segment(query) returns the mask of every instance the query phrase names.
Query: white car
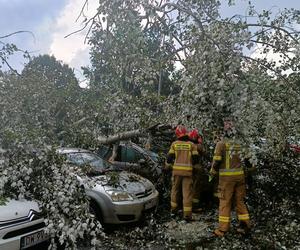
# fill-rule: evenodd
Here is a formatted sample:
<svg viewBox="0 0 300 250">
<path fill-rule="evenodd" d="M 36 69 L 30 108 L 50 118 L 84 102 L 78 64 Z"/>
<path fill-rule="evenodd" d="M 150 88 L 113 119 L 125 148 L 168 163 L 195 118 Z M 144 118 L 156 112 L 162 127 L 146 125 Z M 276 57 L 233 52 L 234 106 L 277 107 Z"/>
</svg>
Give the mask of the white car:
<svg viewBox="0 0 300 250">
<path fill-rule="evenodd" d="M 33 201 L 23 200 L 13 200 L 9 199 L 3 203 L 5 204 L 0 205 L 0 250 L 12 250 L 27 249 L 35 245 L 39 249 L 43 249 L 41 245 L 47 245 L 48 238 L 43 229 L 45 228 L 44 218 L 41 216 L 39 208 L 37 203 Z"/>
<path fill-rule="evenodd" d="M 68 162 L 83 168 L 87 166 L 91 167 L 92 170 L 88 176 L 96 185 L 91 188 L 86 184 L 86 180 L 83 178 L 77 177 L 81 183 L 90 199 L 90 206 L 92 211 L 101 222 L 109 224 L 120 224 L 138 221 L 144 212 L 157 207 L 159 194 L 152 183 L 147 179 L 135 174 L 124 171 L 120 171 L 117 166 L 115 166 L 104 160 L 97 155 L 87 150 L 72 148 L 61 148 L 56 151 L 60 154 L 65 156 Z"/>
</svg>

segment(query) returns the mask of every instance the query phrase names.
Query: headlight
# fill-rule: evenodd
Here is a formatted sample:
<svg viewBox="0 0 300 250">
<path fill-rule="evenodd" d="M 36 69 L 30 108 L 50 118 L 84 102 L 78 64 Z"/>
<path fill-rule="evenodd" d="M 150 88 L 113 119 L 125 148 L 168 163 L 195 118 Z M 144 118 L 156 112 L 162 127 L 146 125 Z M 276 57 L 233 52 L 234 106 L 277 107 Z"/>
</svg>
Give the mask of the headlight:
<svg viewBox="0 0 300 250">
<path fill-rule="evenodd" d="M 116 190 L 109 190 L 105 192 L 111 197 L 112 201 L 116 201 L 114 202 L 121 201 L 132 201 L 133 199 L 133 197 L 128 193 L 124 191 Z"/>
</svg>

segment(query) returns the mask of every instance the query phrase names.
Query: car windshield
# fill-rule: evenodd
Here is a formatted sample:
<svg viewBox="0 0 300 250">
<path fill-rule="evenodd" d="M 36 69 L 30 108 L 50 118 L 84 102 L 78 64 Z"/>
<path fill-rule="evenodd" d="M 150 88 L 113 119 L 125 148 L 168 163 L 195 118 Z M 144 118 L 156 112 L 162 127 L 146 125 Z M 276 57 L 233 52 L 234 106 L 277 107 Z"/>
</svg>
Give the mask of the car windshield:
<svg viewBox="0 0 300 250">
<path fill-rule="evenodd" d="M 110 170 L 114 168 L 114 166 L 108 162 L 104 160 L 98 156 L 92 153 L 86 152 L 75 152 L 73 153 L 69 153 L 65 154 L 69 162 L 70 162 L 76 165 L 81 166 L 89 165 L 89 166 L 93 167 L 94 170 L 102 172 L 109 169 Z"/>
</svg>

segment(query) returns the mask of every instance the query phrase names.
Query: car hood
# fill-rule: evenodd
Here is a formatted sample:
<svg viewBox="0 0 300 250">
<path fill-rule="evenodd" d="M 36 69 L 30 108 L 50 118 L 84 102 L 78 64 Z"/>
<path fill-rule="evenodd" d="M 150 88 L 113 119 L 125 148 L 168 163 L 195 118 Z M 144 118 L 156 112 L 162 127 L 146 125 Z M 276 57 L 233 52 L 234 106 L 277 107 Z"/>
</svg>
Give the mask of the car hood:
<svg viewBox="0 0 300 250">
<path fill-rule="evenodd" d="M 14 200 L 8 199 L 5 203 L 4 205 L 0 205 L 0 222 L 4 222 L 13 220 L 28 216 L 30 212 L 30 210 L 33 210 L 38 212 L 40 211 L 37 202 L 33 201 L 23 200 Z"/>
<path fill-rule="evenodd" d="M 120 171 L 122 172 L 117 172 L 105 173 L 107 174 L 103 176 L 93 177 L 97 179 L 96 180 L 97 185 L 101 185 L 104 189 L 105 190 L 109 190 L 114 189 L 123 190 L 129 193 L 134 194 L 141 193 L 151 189 L 154 189 L 154 185 L 148 180 L 136 174 L 127 172 L 125 171 Z"/>
</svg>

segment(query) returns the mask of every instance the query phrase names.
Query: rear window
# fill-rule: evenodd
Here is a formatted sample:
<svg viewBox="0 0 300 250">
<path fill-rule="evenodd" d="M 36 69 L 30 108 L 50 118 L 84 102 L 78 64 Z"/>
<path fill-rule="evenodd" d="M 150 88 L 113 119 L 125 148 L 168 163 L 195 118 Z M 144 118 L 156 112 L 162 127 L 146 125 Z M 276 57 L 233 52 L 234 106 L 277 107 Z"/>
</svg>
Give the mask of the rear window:
<svg viewBox="0 0 300 250">
<path fill-rule="evenodd" d="M 97 153 L 100 157 L 107 160 L 112 154 L 112 147 L 111 147 L 104 145 L 100 145 L 98 150 Z"/>
<path fill-rule="evenodd" d="M 129 147 L 123 146 L 121 148 L 121 161 L 124 162 L 136 163 L 137 162 L 141 159 L 145 159 L 145 157 L 140 153 L 134 149 Z"/>
</svg>

